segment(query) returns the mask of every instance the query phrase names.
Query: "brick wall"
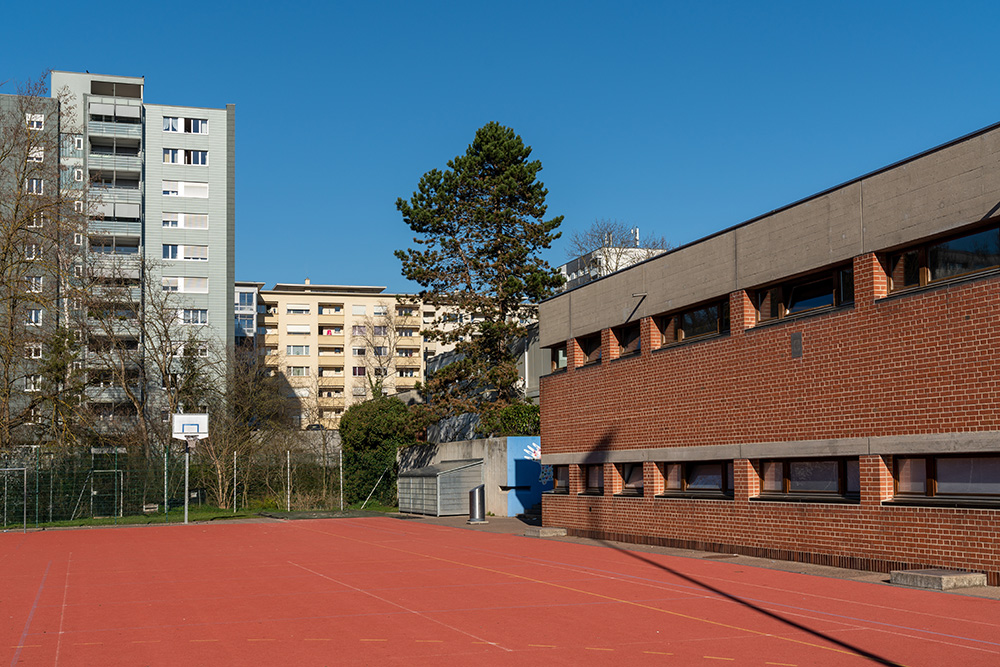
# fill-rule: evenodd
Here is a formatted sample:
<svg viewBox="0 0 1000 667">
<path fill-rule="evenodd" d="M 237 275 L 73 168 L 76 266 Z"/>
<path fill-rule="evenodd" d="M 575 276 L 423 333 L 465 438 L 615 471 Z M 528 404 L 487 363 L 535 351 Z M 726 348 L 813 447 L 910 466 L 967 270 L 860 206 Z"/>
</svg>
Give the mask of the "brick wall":
<svg viewBox="0 0 1000 667">
<path fill-rule="evenodd" d="M 855 258 L 855 305 L 819 314 L 755 326 L 752 308 L 743 290 L 730 295 L 731 334 L 653 350 L 650 318 L 643 322 L 642 354 L 579 368 L 572 358 L 566 372 L 541 379 L 543 454 L 661 447 L 735 444 L 976 431 L 1000 431 L 1000 277 L 992 276 L 887 298 L 887 278 L 876 256 L 868 254 Z M 544 497 L 544 523 L 568 528 L 577 533 L 880 570 L 911 565 L 959 567 L 988 571 L 992 584 L 1000 584 L 1000 510 L 881 505 L 893 492 L 891 457 L 865 456 L 861 459 L 862 495 L 860 504 L 803 503 L 755 500 L 757 479 L 752 461 L 736 461 L 734 500 L 696 500 L 652 497 L 655 475 L 647 463 L 647 496 L 633 499 L 574 495 Z M 791 334 L 802 334 L 802 357 L 791 357 Z"/>
</svg>

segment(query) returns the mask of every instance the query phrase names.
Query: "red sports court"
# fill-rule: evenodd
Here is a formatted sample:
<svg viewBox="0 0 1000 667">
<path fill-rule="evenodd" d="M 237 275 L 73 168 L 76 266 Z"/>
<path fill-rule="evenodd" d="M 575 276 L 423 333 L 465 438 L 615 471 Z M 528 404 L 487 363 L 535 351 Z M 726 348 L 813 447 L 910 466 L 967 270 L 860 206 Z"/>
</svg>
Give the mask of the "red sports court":
<svg viewBox="0 0 1000 667">
<path fill-rule="evenodd" d="M 538 661 L 550 664 L 634 663 L 672 665 L 995 665 L 1000 664 L 1000 601 L 808 576 L 722 562 L 488 533 L 381 517 L 369 518 L 50 531 L 0 534 L 0 566 L 5 574 L 0 600 L 2 665 L 155 665 L 514 664 Z"/>
</svg>

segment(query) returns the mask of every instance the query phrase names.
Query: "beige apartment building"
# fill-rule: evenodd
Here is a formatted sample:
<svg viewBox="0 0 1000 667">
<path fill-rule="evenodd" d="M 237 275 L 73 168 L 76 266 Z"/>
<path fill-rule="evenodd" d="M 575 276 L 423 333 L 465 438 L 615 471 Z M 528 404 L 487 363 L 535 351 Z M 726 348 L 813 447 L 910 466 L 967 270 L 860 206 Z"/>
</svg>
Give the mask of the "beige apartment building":
<svg viewBox="0 0 1000 667">
<path fill-rule="evenodd" d="M 317 424 L 329 429 L 335 429 L 346 407 L 373 397 L 374 392 L 390 395 L 409 390 L 424 379 L 425 358 L 445 350 L 423 341 L 420 330 L 434 319 L 434 310 L 429 308 L 427 314 L 412 295 L 385 293 L 385 287 L 311 284 L 308 279 L 302 284 L 279 283 L 269 290 L 260 290 L 258 322 L 263 330 L 262 350 L 266 365 L 275 369 L 283 377 L 293 419 L 304 428 Z"/>
</svg>

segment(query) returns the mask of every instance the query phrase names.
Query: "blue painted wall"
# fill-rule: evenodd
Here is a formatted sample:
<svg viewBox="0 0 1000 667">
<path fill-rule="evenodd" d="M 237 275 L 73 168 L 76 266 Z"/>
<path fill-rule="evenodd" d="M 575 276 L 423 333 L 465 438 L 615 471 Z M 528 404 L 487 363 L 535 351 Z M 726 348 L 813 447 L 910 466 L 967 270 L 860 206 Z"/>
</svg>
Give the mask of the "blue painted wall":
<svg viewBox="0 0 1000 667">
<path fill-rule="evenodd" d="M 540 480 L 542 473 L 542 466 L 538 460 L 531 458 L 531 451 L 537 451 L 540 446 L 540 438 L 536 436 L 507 437 L 507 484 L 510 489 L 507 493 L 508 502 L 507 516 L 517 516 L 541 501 L 541 493 L 552 490 L 551 471 L 549 467 L 548 478 L 544 483 Z"/>
</svg>

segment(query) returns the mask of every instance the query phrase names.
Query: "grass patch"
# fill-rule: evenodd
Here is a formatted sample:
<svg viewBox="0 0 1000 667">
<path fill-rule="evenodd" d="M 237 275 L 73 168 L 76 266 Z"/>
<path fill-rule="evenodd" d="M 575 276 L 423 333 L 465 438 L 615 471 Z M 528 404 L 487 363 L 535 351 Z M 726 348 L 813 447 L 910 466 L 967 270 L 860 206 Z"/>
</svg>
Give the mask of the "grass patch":
<svg viewBox="0 0 1000 667">
<path fill-rule="evenodd" d="M 161 511 L 146 515 L 131 515 L 119 517 L 83 518 L 59 521 L 34 523 L 29 516 L 28 529 L 71 527 L 125 525 L 145 525 L 171 523 L 183 523 L 184 513 L 182 508 L 171 509 L 168 516 Z M 253 517 L 256 513 L 246 510 L 240 510 L 235 513 L 230 509 L 222 509 L 217 507 L 205 505 L 194 505 L 189 507 L 189 521 L 206 521 Z M 21 530 L 21 524 L 9 524 L 4 526 L 4 530 L 11 531 Z"/>
<path fill-rule="evenodd" d="M 398 513 L 398 507 L 385 505 L 384 505 L 373 500 L 367 503 L 364 507 L 364 511 L 370 511 L 386 513 Z M 348 506 L 347 509 L 354 510 L 361 510 L 364 503 L 361 501 Z"/>
</svg>

